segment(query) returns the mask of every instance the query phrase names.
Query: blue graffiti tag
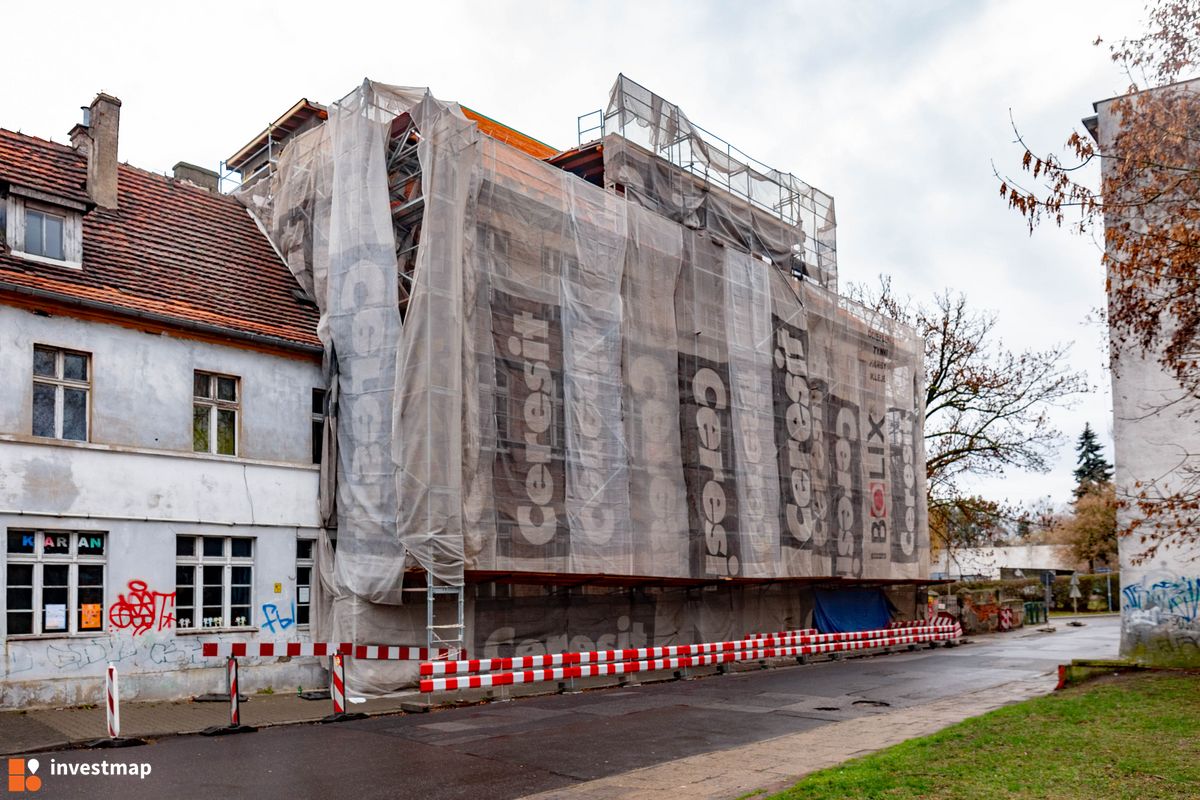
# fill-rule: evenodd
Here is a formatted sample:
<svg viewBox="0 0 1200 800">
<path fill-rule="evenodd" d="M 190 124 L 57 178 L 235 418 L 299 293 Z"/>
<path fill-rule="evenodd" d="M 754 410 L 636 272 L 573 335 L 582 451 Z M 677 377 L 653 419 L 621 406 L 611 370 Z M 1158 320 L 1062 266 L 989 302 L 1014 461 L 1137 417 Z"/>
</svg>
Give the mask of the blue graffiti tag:
<svg viewBox="0 0 1200 800">
<path fill-rule="evenodd" d="M 1125 607 L 1138 610 L 1154 608 L 1179 618 L 1185 622 L 1192 622 L 1200 618 L 1200 578 L 1179 577 L 1173 580 L 1159 580 L 1148 586 L 1144 582 L 1126 587 L 1122 591 Z"/>
<path fill-rule="evenodd" d="M 278 624 L 280 631 L 286 630 L 295 624 L 295 608 L 293 603 L 291 607 L 291 617 L 283 617 L 274 603 L 262 604 L 262 609 L 265 621 L 260 627 L 269 629 L 272 633 L 276 632 L 276 624 Z"/>
</svg>

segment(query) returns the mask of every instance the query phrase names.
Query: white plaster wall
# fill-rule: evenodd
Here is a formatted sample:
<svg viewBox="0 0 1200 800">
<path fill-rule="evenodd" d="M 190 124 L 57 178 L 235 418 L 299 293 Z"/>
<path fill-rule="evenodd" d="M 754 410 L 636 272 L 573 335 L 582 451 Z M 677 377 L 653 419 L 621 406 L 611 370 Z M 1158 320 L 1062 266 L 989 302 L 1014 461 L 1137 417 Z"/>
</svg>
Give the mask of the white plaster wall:
<svg viewBox="0 0 1200 800">
<path fill-rule="evenodd" d="M 1162 368 L 1156 352 L 1143 353 L 1136 345 L 1123 345 L 1114 336 L 1112 380 L 1115 483 L 1119 500 L 1132 500 L 1152 482 L 1165 494 L 1174 491 L 1179 485 L 1183 468 L 1200 468 L 1200 403 L 1186 398 L 1176 379 Z M 1119 549 L 1123 592 L 1121 655 L 1162 663 L 1200 665 L 1200 531 L 1190 530 L 1166 539 L 1152 558 L 1144 558 L 1146 550 L 1137 531 L 1121 538 Z M 1100 144 L 1109 153 L 1116 124 L 1110 101 L 1097 105 Z M 1124 529 L 1138 516 L 1135 509 L 1125 508 L 1118 511 L 1118 525 Z M 1191 90 L 1200 89 L 1200 82 L 1192 82 Z"/>
<path fill-rule="evenodd" d="M 141 452 L 99 446 L 0 436 L 0 510 L 30 514 L 49 514 L 136 519 L 157 519 L 250 525 L 282 525 L 314 527 L 318 525 L 317 494 L 319 475 L 317 467 L 258 462 L 188 453 Z"/>
<path fill-rule="evenodd" d="M 1123 595 L 1121 653 L 1125 656 L 1163 663 L 1200 664 L 1200 532 L 1189 531 L 1166 539 L 1151 559 L 1143 558 L 1146 551 L 1136 532 L 1119 540 Z M 1179 386 L 1155 360 L 1130 351 L 1122 354 L 1113 375 L 1115 481 L 1119 498 L 1132 499 L 1141 491 L 1137 484 L 1156 481 L 1165 493 L 1179 484 L 1178 471 L 1188 452 L 1200 455 L 1200 409 L 1193 403 L 1191 416 L 1186 415 L 1186 404 L 1167 407 L 1166 402 L 1180 395 Z M 1137 514 L 1135 509 L 1119 510 L 1119 524 L 1124 529 Z"/>
<path fill-rule="evenodd" d="M 5 570 L 0 569 L 0 633 L 5 635 L 0 674 L 0 708 L 97 702 L 102 694 L 104 665 L 111 660 L 118 665 L 125 699 L 168 699 L 224 690 L 224 661 L 200 657 L 202 642 L 305 640 L 308 634 L 293 624 L 286 629 L 264 607 L 272 604 L 284 619 L 294 616 L 296 536 L 316 536 L 318 470 L 311 463 L 310 389 L 323 385 L 319 366 L 315 363 L 60 317 L 48 317 L 0 306 L 0 534 L 11 528 L 106 532 L 104 633 L 10 638 L 5 630 Z M 139 633 L 114 627 L 108 613 L 133 580 L 144 581 L 149 589 L 169 595 L 175 591 L 176 535 L 248 536 L 255 540 L 251 625 L 244 629 L 187 633 L 168 625 Z M 88 444 L 51 441 L 31 437 L 32 352 L 35 342 L 92 353 L 92 419 Z M 242 389 L 239 458 L 191 453 L 192 373 L 196 369 L 239 375 Z M 269 686 L 280 692 L 324 685 L 324 672 L 317 658 L 250 659 L 243 659 L 242 684 L 250 692 Z"/>
<path fill-rule="evenodd" d="M 193 371 L 200 370 L 240 376 L 241 400 L 239 455 L 246 458 L 311 464 L 311 389 L 323 387 L 320 365 L 310 361 L 280 357 L 252 351 L 59 316 L 44 316 L 20 309 L 0 305 L 0 433 L 30 435 L 32 428 L 32 356 L 34 343 L 92 353 L 92 408 L 91 441 L 100 444 L 191 453 Z"/>
</svg>

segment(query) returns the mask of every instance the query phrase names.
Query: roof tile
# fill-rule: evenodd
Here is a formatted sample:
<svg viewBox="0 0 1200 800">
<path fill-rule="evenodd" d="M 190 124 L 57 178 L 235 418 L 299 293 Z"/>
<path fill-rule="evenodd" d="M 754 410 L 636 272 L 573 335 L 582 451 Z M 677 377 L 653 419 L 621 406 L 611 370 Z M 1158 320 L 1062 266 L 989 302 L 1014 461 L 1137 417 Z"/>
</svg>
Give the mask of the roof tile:
<svg viewBox="0 0 1200 800">
<path fill-rule="evenodd" d="M 0 280 L 82 299 L 100 301 L 128 311 L 152 313 L 185 322 L 213 325 L 232 331 L 274 337 L 294 344 L 317 345 L 317 310 L 292 295 L 298 284 L 247 212 L 235 198 L 123 164 L 118 168 L 118 209 L 94 209 L 83 216 L 83 269 L 79 270 L 30 262 L 8 253 L 0 253 Z M 0 181 L 26 186 L 79 202 L 86 202 L 86 160 L 68 146 L 0 129 Z"/>
</svg>

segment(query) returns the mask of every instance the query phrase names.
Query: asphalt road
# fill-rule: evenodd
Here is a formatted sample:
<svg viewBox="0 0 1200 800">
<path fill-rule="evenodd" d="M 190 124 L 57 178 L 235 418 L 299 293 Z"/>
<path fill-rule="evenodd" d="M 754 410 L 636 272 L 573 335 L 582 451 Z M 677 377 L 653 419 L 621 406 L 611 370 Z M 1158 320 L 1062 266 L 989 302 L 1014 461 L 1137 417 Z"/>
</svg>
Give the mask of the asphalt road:
<svg viewBox="0 0 1200 800">
<path fill-rule="evenodd" d="M 228 737 L 178 737 L 127 750 L 50 752 L 39 755 L 43 786 L 37 797 L 120 798 L 206 797 L 453 798 L 512 798 L 693 755 L 816 728 L 839 720 L 915 705 L 1050 672 L 1072 658 L 1111 658 L 1117 655 L 1118 617 L 1089 618 L 1085 627 L 1073 628 L 1056 619 L 1057 633 L 1047 634 L 1029 630 L 974 639 L 970 645 L 740 673 L 700 679 L 532 698 L 414 715 L 389 716 L 332 725 L 295 725 Z M 56 774 L 67 765 L 104 763 L 149 763 L 148 777 Z"/>
</svg>

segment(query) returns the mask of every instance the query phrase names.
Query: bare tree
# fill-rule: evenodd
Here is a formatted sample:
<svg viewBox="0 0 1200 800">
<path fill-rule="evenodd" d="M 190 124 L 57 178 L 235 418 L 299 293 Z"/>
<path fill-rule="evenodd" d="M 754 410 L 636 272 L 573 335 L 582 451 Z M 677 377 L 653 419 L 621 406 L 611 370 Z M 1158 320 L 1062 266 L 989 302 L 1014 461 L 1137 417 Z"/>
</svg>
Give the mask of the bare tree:
<svg viewBox="0 0 1200 800">
<path fill-rule="evenodd" d="M 946 290 L 936 296 L 931 306 L 896 297 L 886 276 L 877 289 L 854 284 L 847 288 L 851 297 L 888 316 L 913 326 L 925 339 L 925 437 L 931 533 L 935 547 L 953 548 L 965 545 L 957 531 L 993 530 L 1000 521 L 1018 522 L 1021 512 L 981 498 L 961 494 L 959 480 L 966 475 L 1002 474 L 1011 469 L 1046 472 L 1063 438 L 1048 416 L 1052 406 L 1068 406 L 1088 388 L 1084 373 L 1072 371 L 1066 363 L 1069 347 L 1058 343 L 1045 350 L 1013 351 L 1005 347 L 996 334 L 996 314 L 973 309 L 963 294 Z"/>
</svg>

